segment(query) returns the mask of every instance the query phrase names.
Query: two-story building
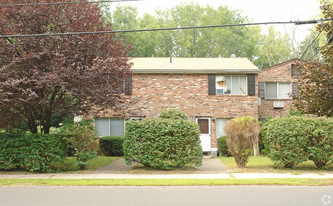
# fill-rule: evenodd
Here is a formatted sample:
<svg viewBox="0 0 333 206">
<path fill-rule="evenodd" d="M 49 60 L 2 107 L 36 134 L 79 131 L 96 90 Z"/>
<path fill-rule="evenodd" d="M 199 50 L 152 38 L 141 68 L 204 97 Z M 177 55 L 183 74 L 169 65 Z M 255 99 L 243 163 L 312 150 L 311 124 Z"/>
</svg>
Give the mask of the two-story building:
<svg viewBox="0 0 333 206">
<path fill-rule="evenodd" d="M 268 117 L 278 117 L 285 116 L 289 114 L 292 107 L 292 96 L 297 94 L 298 80 L 301 74 L 297 66 L 297 62 L 306 62 L 299 59 L 293 59 L 288 61 L 263 69 L 259 72 L 258 79 L 258 84 L 259 92 L 258 90 L 259 100 L 259 118 L 263 120 Z"/>
<path fill-rule="evenodd" d="M 96 130 L 100 136 L 115 136 L 124 135 L 125 127 L 125 122 L 130 119 L 153 118 L 157 117 L 162 110 L 168 108 L 174 108 L 179 109 L 186 113 L 191 121 L 198 123 L 201 133 L 200 137 L 202 146 L 204 152 L 217 152 L 217 138 L 224 135 L 224 126 L 227 120 L 236 117 L 247 115 L 258 119 L 258 77 L 259 69 L 246 58 L 135 58 L 130 61 L 133 63 L 132 72 L 132 77 L 127 79 L 126 84 L 126 106 L 121 110 L 116 111 L 111 108 L 95 113 L 89 114 L 84 118 L 93 119 Z"/>
</svg>

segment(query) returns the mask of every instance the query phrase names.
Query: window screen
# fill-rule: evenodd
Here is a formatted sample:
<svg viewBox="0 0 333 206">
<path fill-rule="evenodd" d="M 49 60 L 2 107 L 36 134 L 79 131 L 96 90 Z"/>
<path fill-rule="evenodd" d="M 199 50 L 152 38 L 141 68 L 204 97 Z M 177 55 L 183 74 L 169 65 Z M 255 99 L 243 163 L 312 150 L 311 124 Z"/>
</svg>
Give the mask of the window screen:
<svg viewBox="0 0 333 206">
<path fill-rule="evenodd" d="M 266 83 L 266 98 L 277 98 L 277 83 Z"/>
<path fill-rule="evenodd" d="M 216 137 L 218 138 L 222 136 L 226 136 L 225 132 L 224 131 L 224 127 L 226 123 L 229 119 L 216 119 Z"/>
<path fill-rule="evenodd" d="M 95 119 L 95 128 L 97 132 L 98 137 L 99 136 L 109 136 L 109 119 L 105 118 L 103 119 Z"/>
<path fill-rule="evenodd" d="M 122 119 L 110 119 L 110 136 L 124 136 L 124 120 Z"/>
<path fill-rule="evenodd" d="M 281 98 L 289 98 L 290 90 L 290 83 L 279 83 L 279 93 L 278 97 Z"/>
<path fill-rule="evenodd" d="M 233 78 L 232 76 L 232 94 L 240 94 L 240 81 L 238 76 L 234 76 Z"/>
<path fill-rule="evenodd" d="M 104 136 L 124 136 L 124 121 L 123 119 L 109 118 L 101 118 L 99 119 L 95 119 L 95 128 L 97 132 L 97 135 L 101 137 Z"/>
</svg>

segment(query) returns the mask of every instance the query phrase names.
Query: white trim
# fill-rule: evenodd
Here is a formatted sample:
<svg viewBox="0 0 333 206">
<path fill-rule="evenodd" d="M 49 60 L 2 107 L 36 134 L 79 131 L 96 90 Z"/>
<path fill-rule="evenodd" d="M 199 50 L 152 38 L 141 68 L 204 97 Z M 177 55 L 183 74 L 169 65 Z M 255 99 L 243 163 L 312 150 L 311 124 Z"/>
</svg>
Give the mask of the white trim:
<svg viewBox="0 0 333 206">
<path fill-rule="evenodd" d="M 208 128 L 209 126 L 208 131 L 210 133 L 206 134 L 201 134 L 200 132 L 200 140 L 203 152 L 211 152 L 212 135 L 211 134 L 211 117 L 196 117 L 196 123 L 198 123 L 198 120 L 201 119 L 207 119 L 208 121 Z M 208 142 L 205 142 L 204 142 L 205 144 L 203 144 L 203 143 L 202 139 L 206 140 L 210 140 L 209 141 L 209 144 L 210 145 L 206 144 Z"/>
<path fill-rule="evenodd" d="M 196 123 L 198 123 L 198 119 L 208 119 L 208 128 L 209 126 L 208 130 L 209 128 L 209 132 L 210 133 L 206 134 L 211 136 L 211 117 L 196 117 Z"/>
</svg>

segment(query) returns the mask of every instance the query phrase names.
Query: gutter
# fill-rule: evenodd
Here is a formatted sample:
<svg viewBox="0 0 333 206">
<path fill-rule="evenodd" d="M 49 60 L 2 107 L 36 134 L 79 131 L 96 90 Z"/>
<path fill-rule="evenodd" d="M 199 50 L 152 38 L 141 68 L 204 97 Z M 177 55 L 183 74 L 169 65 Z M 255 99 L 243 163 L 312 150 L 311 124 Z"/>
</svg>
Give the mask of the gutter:
<svg viewBox="0 0 333 206">
<path fill-rule="evenodd" d="M 133 74 L 134 73 L 141 74 L 139 73 L 154 74 L 258 74 L 260 70 L 258 69 L 249 70 L 245 69 L 220 69 L 194 69 L 196 70 L 188 69 L 132 69 Z"/>
</svg>

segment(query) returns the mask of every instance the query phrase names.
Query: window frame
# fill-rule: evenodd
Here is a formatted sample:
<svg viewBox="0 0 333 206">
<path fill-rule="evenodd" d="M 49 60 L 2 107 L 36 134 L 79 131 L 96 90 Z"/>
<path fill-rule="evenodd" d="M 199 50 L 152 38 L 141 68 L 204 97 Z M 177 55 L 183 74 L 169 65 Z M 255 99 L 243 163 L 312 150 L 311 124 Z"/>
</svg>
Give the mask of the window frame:
<svg viewBox="0 0 333 206">
<path fill-rule="evenodd" d="M 265 92 L 264 97 L 265 95 L 265 99 L 285 99 L 287 100 L 292 99 L 291 94 L 292 96 L 292 83 L 290 82 L 265 82 L 264 90 Z M 275 83 L 276 85 L 277 90 L 276 91 L 276 98 L 270 97 L 268 98 L 267 95 L 268 90 L 267 87 L 267 83 Z M 288 94 L 291 95 L 288 97 L 280 97 L 279 94 L 280 90 L 280 86 L 279 85 L 282 84 L 289 84 L 289 90 Z"/>
<path fill-rule="evenodd" d="M 215 94 L 218 95 L 236 95 L 247 96 L 248 94 L 248 80 L 247 75 L 216 75 L 215 84 Z M 226 94 L 224 90 L 223 93 L 224 94 L 218 93 L 217 80 L 219 77 L 223 77 L 225 78 L 230 77 L 230 83 L 231 81 L 230 85 L 231 89 L 230 87 L 230 94 Z M 245 81 L 244 86 L 245 84 L 245 89 L 244 94 L 238 93 L 240 94 L 232 94 L 232 88 L 233 82 L 233 78 L 234 78 L 237 77 L 239 78 L 239 85 L 241 82 L 241 77 L 245 77 Z"/>
</svg>

